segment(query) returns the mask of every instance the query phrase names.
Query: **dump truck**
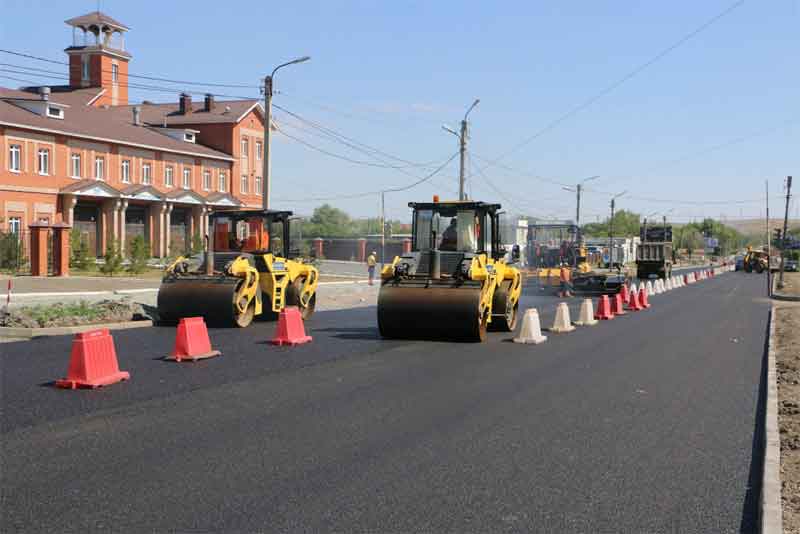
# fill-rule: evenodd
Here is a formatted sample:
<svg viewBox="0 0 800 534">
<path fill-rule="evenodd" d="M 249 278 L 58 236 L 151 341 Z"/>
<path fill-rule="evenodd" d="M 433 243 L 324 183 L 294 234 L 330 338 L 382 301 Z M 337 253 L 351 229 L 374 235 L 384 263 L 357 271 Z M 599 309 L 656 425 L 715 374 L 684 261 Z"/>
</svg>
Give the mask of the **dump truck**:
<svg viewBox="0 0 800 534">
<path fill-rule="evenodd" d="M 158 292 L 157 305 L 159 320 L 163 323 L 173 323 L 182 318 L 202 316 L 209 325 L 246 327 L 255 319 L 273 319 L 287 306 L 297 306 L 304 320 L 310 318 L 315 310 L 318 269 L 302 260 L 291 248 L 290 220 L 292 211 L 254 210 L 216 212 L 209 216 L 209 232 L 203 257 L 179 257 L 167 267 Z"/>
<path fill-rule="evenodd" d="M 522 285 L 521 273 L 514 264 L 519 258 L 519 249 L 515 246 L 507 260 L 508 252 L 500 244 L 500 205 L 474 201 L 440 201 L 435 196 L 433 202 L 408 203 L 413 212 L 411 252 L 396 257 L 382 269 L 377 311 L 380 334 L 385 338 L 438 339 L 479 342 L 486 338 L 487 330 L 513 331 L 516 325 Z"/>
<path fill-rule="evenodd" d="M 649 226 L 645 225 L 640 228 L 640 241 L 636 253 L 637 275 L 638 279 L 648 279 L 652 276 L 663 279 L 670 278 L 672 270 L 672 255 L 673 251 L 672 238 L 672 229 L 671 225 L 663 226 Z"/>
<path fill-rule="evenodd" d="M 558 288 L 560 284 L 560 268 L 563 263 L 570 269 L 573 288 L 576 293 L 597 295 L 618 293 L 627 278 L 621 270 L 603 269 L 590 261 L 590 255 L 584 243 L 580 229 L 577 225 L 568 223 L 550 223 L 546 224 L 529 224 L 527 237 L 528 265 L 534 267 L 541 287 Z"/>
</svg>

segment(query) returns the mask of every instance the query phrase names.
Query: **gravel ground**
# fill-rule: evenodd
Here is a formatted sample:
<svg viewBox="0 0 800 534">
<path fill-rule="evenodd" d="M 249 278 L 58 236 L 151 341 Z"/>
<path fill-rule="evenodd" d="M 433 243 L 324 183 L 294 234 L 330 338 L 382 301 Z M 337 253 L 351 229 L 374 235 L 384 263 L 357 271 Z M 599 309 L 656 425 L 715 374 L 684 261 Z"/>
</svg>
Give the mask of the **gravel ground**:
<svg viewBox="0 0 800 534">
<path fill-rule="evenodd" d="M 784 531 L 788 533 L 800 533 L 800 303 L 792 304 L 782 304 L 776 306 L 776 339 L 779 400 L 779 421 L 781 441 L 781 470 Z"/>
</svg>

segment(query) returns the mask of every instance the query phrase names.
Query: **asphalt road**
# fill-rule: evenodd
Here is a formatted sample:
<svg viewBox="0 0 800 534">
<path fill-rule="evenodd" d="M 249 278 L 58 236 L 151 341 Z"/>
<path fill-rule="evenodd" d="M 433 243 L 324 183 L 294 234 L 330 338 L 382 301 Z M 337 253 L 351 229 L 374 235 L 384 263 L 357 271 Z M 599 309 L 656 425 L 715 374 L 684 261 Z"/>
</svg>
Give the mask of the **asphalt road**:
<svg viewBox="0 0 800 534">
<path fill-rule="evenodd" d="M 132 381 L 93 391 L 64 391 L 48 384 L 65 373 L 71 339 L 55 338 L 0 345 L 2 372 L 2 532 L 16 531 L 391 532 L 749 532 L 755 528 L 759 477 L 757 413 L 768 310 L 762 276 L 730 273 L 650 299 L 653 308 L 551 338 L 540 346 L 509 344 L 510 334 L 493 333 L 484 345 L 379 340 L 374 307 L 318 313 L 308 325 L 315 342 L 290 349 L 269 346 L 274 323 L 260 323 L 246 330 L 211 330 L 212 342 L 224 356 L 190 365 L 159 361 L 172 347 L 174 330 L 166 327 L 114 333 L 121 367 L 131 372 Z M 537 306 L 549 326 L 557 301 L 530 288 L 522 306 Z"/>
</svg>

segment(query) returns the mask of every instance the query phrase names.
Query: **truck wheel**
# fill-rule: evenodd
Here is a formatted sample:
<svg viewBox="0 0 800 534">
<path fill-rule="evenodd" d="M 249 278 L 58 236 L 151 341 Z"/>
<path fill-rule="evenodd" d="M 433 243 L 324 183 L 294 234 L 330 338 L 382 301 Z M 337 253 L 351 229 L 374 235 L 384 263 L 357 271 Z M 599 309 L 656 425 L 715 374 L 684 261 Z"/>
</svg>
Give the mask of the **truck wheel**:
<svg viewBox="0 0 800 534">
<path fill-rule="evenodd" d="M 493 312 L 492 321 L 489 325 L 489 329 L 493 331 L 514 331 L 517 320 L 518 302 L 512 305 L 510 299 L 510 292 L 512 281 L 503 281 L 496 290 L 493 299 L 492 308 Z"/>
</svg>

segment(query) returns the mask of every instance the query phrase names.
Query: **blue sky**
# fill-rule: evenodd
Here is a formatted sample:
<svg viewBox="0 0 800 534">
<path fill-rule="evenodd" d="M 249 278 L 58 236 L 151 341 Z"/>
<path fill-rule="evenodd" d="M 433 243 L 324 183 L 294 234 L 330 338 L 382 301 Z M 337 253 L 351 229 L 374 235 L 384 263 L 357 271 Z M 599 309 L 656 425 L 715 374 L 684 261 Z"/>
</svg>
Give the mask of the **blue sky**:
<svg viewBox="0 0 800 534">
<path fill-rule="evenodd" d="M 130 26 L 126 46 L 132 54 L 131 73 L 187 80 L 252 85 L 252 89 L 214 89 L 220 93 L 258 97 L 258 79 L 284 60 L 308 54 L 312 61 L 281 70 L 276 80 L 276 105 L 399 158 L 420 163 L 442 162 L 457 151 L 456 138 L 440 129 L 442 124 L 456 125 L 474 98 L 482 100 L 471 116 L 471 173 L 467 187 L 474 198 L 501 201 L 511 212 L 567 217 L 574 213 L 574 196 L 557 185 L 600 174 L 583 199 L 583 222 L 607 214 L 609 193 L 629 191 L 616 205 L 645 214 L 673 209 L 670 218 L 760 216 L 765 178 L 770 180 L 773 208 L 777 208 L 785 175 L 800 176 L 800 7 L 798 0 L 749 0 L 611 92 L 501 160 L 502 166 L 481 168 L 598 93 L 733 4 L 733 0 L 518 2 L 439 1 L 421 2 L 168 2 L 101 0 L 101 10 Z M 333 197 L 409 184 L 430 169 L 411 166 L 404 171 L 353 164 L 312 150 L 289 138 L 277 136 L 273 164 L 275 206 L 310 214 L 318 197 Z M 95 1 L 3 0 L 2 46 L 61 61 L 72 36 L 63 20 L 96 9 Z M 453 196 L 457 185 L 457 159 L 432 181 L 407 192 L 387 194 L 387 213 L 402 218 L 409 200 Z M 370 159 L 278 112 L 277 119 L 286 132 L 327 151 L 362 161 Z M 378 196 L 331 201 L 357 217 L 377 214 Z M 132 100 L 172 100 L 169 94 L 132 90 Z M 44 68 L 60 67 L 3 56 L 2 62 Z M 753 200 L 751 203 L 702 204 L 698 202 Z M 158 82 L 176 94 L 185 87 Z M 682 204 L 649 201 L 654 198 L 680 200 Z M 6 87 L 18 83 L 0 79 Z"/>
</svg>

